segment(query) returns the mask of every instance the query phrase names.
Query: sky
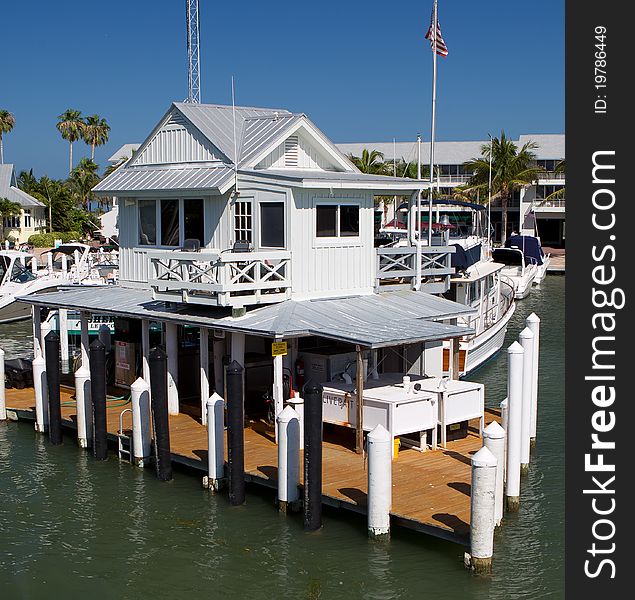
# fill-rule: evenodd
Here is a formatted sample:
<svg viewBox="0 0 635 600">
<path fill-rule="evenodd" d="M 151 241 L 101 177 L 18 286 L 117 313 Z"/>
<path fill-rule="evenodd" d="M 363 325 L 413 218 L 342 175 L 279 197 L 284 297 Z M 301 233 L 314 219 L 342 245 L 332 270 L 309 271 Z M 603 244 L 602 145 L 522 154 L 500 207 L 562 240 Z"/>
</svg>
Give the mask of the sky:
<svg viewBox="0 0 635 600">
<path fill-rule="evenodd" d="M 304 113 L 335 142 L 414 141 L 419 132 L 426 141 L 430 136 L 432 52 L 424 36 L 429 26 L 432 0 L 376 1 L 269 2 L 200 0 L 202 102 L 231 104 L 231 76 L 235 78 L 236 104 L 280 108 Z M 123 143 L 143 141 L 173 102 L 187 97 L 187 67 L 184 0 L 32 1 L 3 3 L 0 31 L 0 109 L 10 110 L 17 120 L 13 132 L 4 136 L 5 162 L 15 163 L 17 171 L 33 168 L 35 176 L 66 177 L 68 169 L 68 145 L 56 129 L 57 116 L 69 107 L 106 118 L 111 127 L 110 141 L 96 151 L 96 161 L 104 169 L 108 159 Z M 514 139 L 521 134 L 564 132 L 564 2 L 560 0 L 504 1 L 439 0 L 439 20 L 450 55 L 438 59 L 437 140 L 482 140 L 503 130 Z M 90 148 L 81 142 L 74 144 L 74 162 L 90 154 Z"/>
</svg>

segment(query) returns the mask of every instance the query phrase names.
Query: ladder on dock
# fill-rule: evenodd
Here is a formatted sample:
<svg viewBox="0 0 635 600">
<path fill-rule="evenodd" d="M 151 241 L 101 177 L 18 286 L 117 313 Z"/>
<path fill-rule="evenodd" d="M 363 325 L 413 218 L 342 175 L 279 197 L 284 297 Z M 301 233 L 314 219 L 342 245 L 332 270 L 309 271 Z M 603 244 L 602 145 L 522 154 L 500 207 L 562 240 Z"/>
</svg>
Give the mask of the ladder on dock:
<svg viewBox="0 0 635 600">
<path fill-rule="evenodd" d="M 123 425 L 124 414 L 128 412 L 132 415 L 132 408 L 126 408 L 119 414 L 119 428 L 117 433 L 118 443 L 118 454 L 119 460 L 126 460 L 132 463 L 133 461 L 133 446 L 132 437 L 125 432 Z"/>
</svg>

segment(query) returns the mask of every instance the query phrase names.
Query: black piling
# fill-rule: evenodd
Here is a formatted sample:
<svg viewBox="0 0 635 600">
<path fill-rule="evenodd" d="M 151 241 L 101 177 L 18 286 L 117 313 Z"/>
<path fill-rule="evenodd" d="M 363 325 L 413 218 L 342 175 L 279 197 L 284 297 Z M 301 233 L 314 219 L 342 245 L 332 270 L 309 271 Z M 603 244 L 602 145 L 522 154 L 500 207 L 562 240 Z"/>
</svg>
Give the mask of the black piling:
<svg viewBox="0 0 635 600">
<path fill-rule="evenodd" d="M 320 384 L 308 381 L 303 388 L 304 406 L 304 487 L 303 491 L 304 531 L 316 531 L 322 526 L 322 399 L 323 388 Z"/>
<path fill-rule="evenodd" d="M 152 420 L 154 433 L 154 445 L 156 474 L 159 481 L 170 481 L 172 477 L 172 471 L 169 428 L 167 369 L 167 355 L 161 347 L 155 347 L 150 351 L 149 358 Z"/>
<path fill-rule="evenodd" d="M 244 453 L 244 401 L 243 378 L 243 368 L 237 361 L 233 361 L 226 369 L 226 386 L 228 433 L 228 471 L 230 504 L 235 506 L 244 504 L 245 500 Z"/>
<path fill-rule="evenodd" d="M 62 443 L 61 404 L 60 397 L 60 373 L 61 369 L 60 350 L 60 336 L 54 331 L 50 331 L 45 338 L 45 357 L 47 377 L 48 399 L 49 429 L 49 439 L 51 444 L 58 445 Z"/>
<path fill-rule="evenodd" d="M 93 451 L 94 457 L 98 460 L 106 460 L 108 456 L 108 451 L 106 397 L 107 392 L 106 387 L 106 355 L 105 346 L 98 338 L 89 345 L 89 366 L 90 374 L 91 396 L 93 411 Z"/>
</svg>

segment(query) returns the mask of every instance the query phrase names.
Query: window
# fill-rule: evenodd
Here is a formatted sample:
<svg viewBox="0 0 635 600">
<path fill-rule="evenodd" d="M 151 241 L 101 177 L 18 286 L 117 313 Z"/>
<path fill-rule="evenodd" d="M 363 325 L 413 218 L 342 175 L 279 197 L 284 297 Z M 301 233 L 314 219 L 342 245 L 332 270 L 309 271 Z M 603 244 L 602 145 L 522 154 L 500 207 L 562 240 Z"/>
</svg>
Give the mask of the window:
<svg viewBox="0 0 635 600">
<path fill-rule="evenodd" d="M 25 228 L 29 228 L 32 226 L 32 222 L 31 211 L 30 209 L 25 209 L 24 212 L 24 226 Z"/>
<path fill-rule="evenodd" d="M 260 243 L 261 247 L 281 248 L 285 247 L 284 207 L 284 202 L 264 202 L 260 204 Z"/>
<path fill-rule="evenodd" d="M 316 237 L 320 238 L 339 237 L 358 237 L 360 234 L 360 209 L 359 205 L 353 204 L 320 204 L 316 206 Z"/>
<path fill-rule="evenodd" d="M 156 236 L 156 200 L 138 200 L 138 207 L 139 235 L 139 241 L 140 245 L 156 245 L 157 241 Z"/>
<path fill-rule="evenodd" d="M 234 203 L 234 242 L 247 242 L 251 244 L 253 240 L 252 231 L 252 203 L 249 201 L 242 201 Z"/>
<path fill-rule="evenodd" d="M 205 245 L 204 236 L 204 201 L 201 199 L 183 199 L 184 228 L 184 239 L 198 239 L 202 248 Z"/>
<path fill-rule="evenodd" d="M 161 245 L 166 246 L 179 246 L 180 241 L 179 222 L 179 200 L 160 200 L 161 220 Z"/>
</svg>

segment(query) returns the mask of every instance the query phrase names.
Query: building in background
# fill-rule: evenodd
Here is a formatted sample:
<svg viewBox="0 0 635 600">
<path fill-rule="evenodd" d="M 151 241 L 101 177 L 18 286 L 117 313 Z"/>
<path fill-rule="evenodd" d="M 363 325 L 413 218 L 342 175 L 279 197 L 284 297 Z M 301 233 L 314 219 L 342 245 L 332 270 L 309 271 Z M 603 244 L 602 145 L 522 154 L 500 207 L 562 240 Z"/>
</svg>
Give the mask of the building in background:
<svg viewBox="0 0 635 600">
<path fill-rule="evenodd" d="M 21 209 L 19 214 L 8 216 L 3 216 L 0 220 L 0 239 L 9 241 L 18 244 L 27 242 L 31 235 L 46 231 L 46 207 L 36 199 L 18 188 L 15 172 L 14 165 L 10 164 L 0 164 L 0 199 L 5 198 L 20 205 Z"/>
</svg>

